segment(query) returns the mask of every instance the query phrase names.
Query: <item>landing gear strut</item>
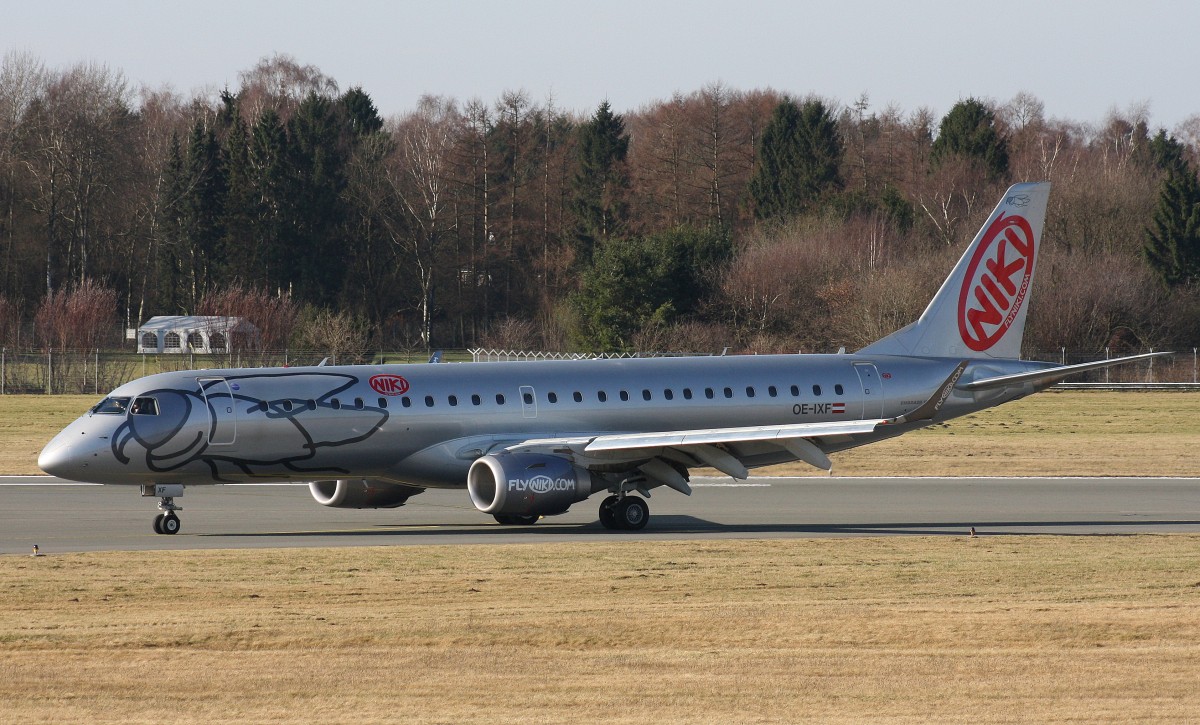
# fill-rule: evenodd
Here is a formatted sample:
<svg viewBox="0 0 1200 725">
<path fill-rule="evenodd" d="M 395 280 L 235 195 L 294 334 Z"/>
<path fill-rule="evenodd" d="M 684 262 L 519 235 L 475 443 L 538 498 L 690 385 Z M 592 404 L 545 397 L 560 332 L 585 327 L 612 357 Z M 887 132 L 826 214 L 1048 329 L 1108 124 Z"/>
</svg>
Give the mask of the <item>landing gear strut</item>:
<svg viewBox="0 0 1200 725">
<path fill-rule="evenodd" d="M 181 521 L 175 512 L 183 508 L 175 503 L 174 498 L 183 495 L 183 484 L 145 484 L 140 487 L 142 496 L 157 496 L 160 500 L 158 506 L 159 510 L 163 512 L 156 516 L 153 523 L 153 529 L 156 534 L 171 535 L 177 534 L 181 527 Z"/>
<path fill-rule="evenodd" d="M 599 518 L 601 523 L 606 529 L 623 530 L 639 530 L 645 527 L 649 518 L 649 504 L 643 499 L 635 496 L 626 496 L 622 497 L 614 494 L 609 496 L 602 501 L 599 510 Z"/>
</svg>

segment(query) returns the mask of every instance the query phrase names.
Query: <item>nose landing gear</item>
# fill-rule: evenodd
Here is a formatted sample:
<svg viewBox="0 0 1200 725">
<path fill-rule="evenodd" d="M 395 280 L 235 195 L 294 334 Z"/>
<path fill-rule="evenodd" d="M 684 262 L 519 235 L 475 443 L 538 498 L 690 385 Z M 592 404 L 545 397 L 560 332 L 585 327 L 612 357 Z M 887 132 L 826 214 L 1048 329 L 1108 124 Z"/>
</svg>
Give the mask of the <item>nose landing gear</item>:
<svg viewBox="0 0 1200 725">
<path fill-rule="evenodd" d="M 148 497 L 154 496 L 160 499 L 158 509 L 164 512 L 156 516 L 153 523 L 153 529 L 156 534 L 172 535 L 178 533 L 181 527 L 181 521 L 175 512 L 183 508 L 174 503 L 174 498 L 183 495 L 183 484 L 144 484 L 141 488 L 141 495 Z"/>
</svg>

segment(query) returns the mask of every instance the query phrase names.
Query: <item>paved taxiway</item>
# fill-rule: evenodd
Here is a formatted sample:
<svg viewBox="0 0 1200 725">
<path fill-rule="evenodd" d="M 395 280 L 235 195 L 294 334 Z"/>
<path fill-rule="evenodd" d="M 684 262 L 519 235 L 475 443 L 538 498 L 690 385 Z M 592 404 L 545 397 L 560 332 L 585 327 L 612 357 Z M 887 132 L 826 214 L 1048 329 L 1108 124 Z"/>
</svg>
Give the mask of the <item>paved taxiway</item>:
<svg viewBox="0 0 1200 725">
<path fill-rule="evenodd" d="M 78 551 L 540 542 L 611 539 L 762 538 L 908 534 L 964 535 L 972 525 L 981 536 L 1036 534 L 1122 534 L 1156 532 L 1200 533 L 1200 479 L 1029 479 L 763 478 L 735 483 L 728 479 L 695 479 L 695 494 L 690 499 L 666 490 L 651 497 L 651 524 L 641 532 L 609 532 L 595 518 L 599 496 L 576 505 L 568 513 L 528 527 L 502 527 L 474 509 L 465 491 L 427 491 L 400 509 L 359 511 L 326 508 L 315 503 L 304 486 L 231 486 L 191 487 L 181 500 L 182 532 L 172 537 L 152 533 L 156 499 L 139 497 L 136 487 L 73 485 L 42 477 L 0 477 L 0 554 L 27 554 L 36 543 L 44 553 Z"/>
</svg>

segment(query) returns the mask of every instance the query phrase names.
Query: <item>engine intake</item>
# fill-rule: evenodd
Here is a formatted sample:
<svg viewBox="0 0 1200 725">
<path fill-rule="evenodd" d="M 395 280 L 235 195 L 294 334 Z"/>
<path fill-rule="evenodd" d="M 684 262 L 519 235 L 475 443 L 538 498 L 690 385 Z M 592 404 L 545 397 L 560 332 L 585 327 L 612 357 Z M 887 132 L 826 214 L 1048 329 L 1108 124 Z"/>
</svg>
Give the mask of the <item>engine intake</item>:
<svg viewBox="0 0 1200 725">
<path fill-rule="evenodd" d="M 425 489 L 369 479 L 341 479 L 309 482 L 310 493 L 319 504 L 330 507 L 359 509 L 370 508 L 394 508 L 404 505 L 410 497 L 423 491 Z"/>
<path fill-rule="evenodd" d="M 593 493 L 593 482 L 589 472 L 560 457 L 538 454 L 500 453 L 481 457 L 474 462 L 469 470 L 467 486 L 472 502 L 482 512 L 494 515 L 551 515 L 563 513 L 574 503 L 584 500 Z"/>
</svg>

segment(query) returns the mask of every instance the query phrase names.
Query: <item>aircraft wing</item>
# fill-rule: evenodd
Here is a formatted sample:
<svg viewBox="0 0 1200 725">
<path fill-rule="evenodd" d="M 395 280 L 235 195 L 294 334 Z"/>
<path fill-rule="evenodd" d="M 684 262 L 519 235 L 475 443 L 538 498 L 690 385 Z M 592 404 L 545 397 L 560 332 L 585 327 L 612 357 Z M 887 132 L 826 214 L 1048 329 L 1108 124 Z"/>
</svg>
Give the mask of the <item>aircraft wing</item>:
<svg viewBox="0 0 1200 725">
<path fill-rule="evenodd" d="M 671 476 L 672 468 L 658 459 L 672 460 L 687 466 L 708 465 L 736 478 L 745 479 L 750 475 L 736 454 L 738 444 L 763 443 L 786 450 L 798 458 L 827 471 L 832 465 L 826 454 L 809 439 L 869 433 L 887 422 L 886 418 L 832 422 L 633 433 L 612 433 L 533 439 L 507 444 L 505 450 L 572 456 L 579 465 L 591 466 L 648 460 L 641 468 L 644 473 L 678 490 L 687 488 L 683 477 Z"/>
<path fill-rule="evenodd" d="M 601 466 L 616 463 L 638 463 L 638 468 L 650 478 L 690 495 L 686 480 L 668 461 L 688 467 L 706 465 L 739 479 L 748 478 L 749 473 L 741 459 L 748 447 L 782 449 L 796 458 L 826 471 L 831 470 L 832 463 L 825 452 L 812 439 L 841 437 L 846 440 L 855 435 L 872 433 L 881 426 L 934 420 L 967 366 L 965 359 L 951 373 L 924 405 L 904 416 L 890 419 L 873 419 L 670 431 L 585 434 L 569 436 L 534 439 L 504 444 L 504 450 L 571 456 L 578 465 Z"/>
<path fill-rule="evenodd" d="M 1055 367 L 1023 373 L 1005 375 L 968 382 L 957 386 L 961 390 L 973 391 L 1007 387 L 1031 383 L 1038 387 L 1045 387 L 1060 382 L 1071 375 L 1082 372 L 1162 356 L 1175 354 L 1172 352 L 1156 352 L 1079 364 Z"/>
</svg>

